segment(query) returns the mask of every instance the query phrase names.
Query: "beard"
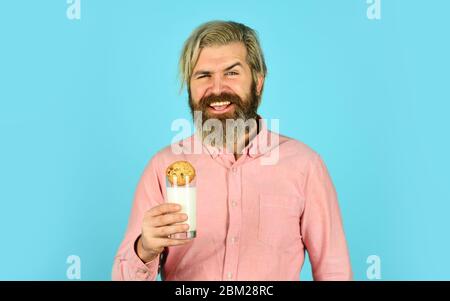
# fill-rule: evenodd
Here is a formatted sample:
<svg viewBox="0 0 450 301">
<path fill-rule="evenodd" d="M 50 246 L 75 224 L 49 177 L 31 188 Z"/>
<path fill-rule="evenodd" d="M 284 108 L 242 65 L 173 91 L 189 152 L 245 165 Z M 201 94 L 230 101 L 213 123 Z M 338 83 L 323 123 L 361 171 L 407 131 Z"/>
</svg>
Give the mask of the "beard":
<svg viewBox="0 0 450 301">
<path fill-rule="evenodd" d="M 251 87 L 250 92 L 244 100 L 239 95 L 228 93 L 222 93 L 219 95 L 212 94 L 202 98 L 198 102 L 194 102 L 191 96 L 190 90 L 188 91 L 189 99 L 189 105 L 196 129 L 196 134 L 201 135 L 203 143 L 215 131 L 217 131 L 218 122 L 220 122 L 222 133 L 222 141 L 217 141 L 218 139 L 208 142 L 212 145 L 220 148 L 225 145 L 228 150 L 234 149 L 239 142 L 245 140 L 243 136 L 257 131 L 257 110 L 259 105 L 260 99 L 256 92 L 256 86 L 254 82 Z M 209 112 L 212 102 L 230 101 L 229 106 L 233 105 L 234 107 L 232 111 L 216 114 Z M 236 124 L 245 124 L 244 128 L 240 130 L 236 128 Z M 215 122 L 216 126 L 207 126 L 207 124 L 215 124 L 211 122 Z M 195 119 L 201 116 L 201 122 Z M 238 148 L 242 150 L 243 146 Z M 237 129 L 237 134 L 234 133 Z"/>
</svg>

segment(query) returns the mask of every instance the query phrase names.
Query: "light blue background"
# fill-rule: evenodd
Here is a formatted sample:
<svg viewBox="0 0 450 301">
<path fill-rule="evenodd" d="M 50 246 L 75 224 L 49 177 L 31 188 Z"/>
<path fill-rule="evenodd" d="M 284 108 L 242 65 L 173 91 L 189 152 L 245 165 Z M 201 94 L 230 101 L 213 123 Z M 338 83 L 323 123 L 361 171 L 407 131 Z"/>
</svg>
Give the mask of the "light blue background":
<svg viewBox="0 0 450 301">
<path fill-rule="evenodd" d="M 9 1 L 0 2 L 0 280 L 66 280 L 66 258 L 73 253 L 81 257 L 83 280 L 109 280 L 114 255 L 124 233 L 135 188 L 144 167 L 153 154 L 171 141 L 175 133 L 169 130 L 174 118 L 190 118 L 185 94 L 178 94 L 177 61 L 182 44 L 194 27 L 213 18 L 244 22 L 259 32 L 269 71 L 260 113 L 266 118 L 280 118 L 280 132 L 307 143 L 323 156 L 337 188 L 356 280 L 366 280 L 367 256 L 377 255 L 381 257 L 382 280 L 415 280 L 450 279 L 450 241 L 449 121 L 450 1 L 382 0 L 382 19 L 374 22 L 366 18 L 366 0 L 336 1 L 172 1 L 81 1 L 81 21 L 71 21 L 66 18 L 67 1 Z M 310 267 L 306 265 L 302 278 L 311 280 Z"/>
</svg>

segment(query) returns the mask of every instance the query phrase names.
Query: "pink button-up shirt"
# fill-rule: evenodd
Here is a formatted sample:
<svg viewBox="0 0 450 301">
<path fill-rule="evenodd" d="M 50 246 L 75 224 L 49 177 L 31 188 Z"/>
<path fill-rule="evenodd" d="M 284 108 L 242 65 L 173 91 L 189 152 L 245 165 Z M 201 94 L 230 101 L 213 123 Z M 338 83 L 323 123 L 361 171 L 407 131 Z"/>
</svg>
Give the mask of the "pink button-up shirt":
<svg viewBox="0 0 450 301">
<path fill-rule="evenodd" d="M 194 135 L 177 143 L 177 150 L 182 149 L 185 153 L 175 154 L 171 146 L 164 148 L 153 157 L 145 169 L 138 184 L 127 231 L 115 258 L 112 275 L 113 280 L 156 280 L 159 270 L 163 280 L 299 280 L 306 250 L 309 254 L 314 280 L 351 280 L 352 272 L 336 193 L 326 167 L 318 154 L 302 142 L 269 131 L 263 122 L 260 131 L 245 148 L 242 156 L 237 161 L 232 154 L 220 153 L 216 149 L 200 144 L 201 154 L 193 153 L 195 143 L 201 140 Z M 165 170 L 173 161 L 188 160 L 196 169 L 197 203 L 197 237 L 185 245 L 166 248 L 159 258 L 145 264 L 137 256 L 134 245 L 140 234 L 144 212 L 166 200 Z"/>
</svg>

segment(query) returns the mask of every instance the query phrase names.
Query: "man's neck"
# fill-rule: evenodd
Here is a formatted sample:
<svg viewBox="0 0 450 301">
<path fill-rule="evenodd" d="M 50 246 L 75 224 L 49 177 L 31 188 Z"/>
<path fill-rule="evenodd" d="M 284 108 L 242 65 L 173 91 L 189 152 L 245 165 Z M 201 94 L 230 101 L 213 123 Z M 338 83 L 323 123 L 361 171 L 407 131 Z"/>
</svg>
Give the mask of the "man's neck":
<svg viewBox="0 0 450 301">
<path fill-rule="evenodd" d="M 242 155 L 242 151 L 250 142 L 252 140 L 255 138 L 259 131 L 259 125 L 257 121 L 256 124 L 256 128 L 245 133 L 244 138 L 237 141 L 234 145 L 233 151 L 236 162 Z"/>
</svg>

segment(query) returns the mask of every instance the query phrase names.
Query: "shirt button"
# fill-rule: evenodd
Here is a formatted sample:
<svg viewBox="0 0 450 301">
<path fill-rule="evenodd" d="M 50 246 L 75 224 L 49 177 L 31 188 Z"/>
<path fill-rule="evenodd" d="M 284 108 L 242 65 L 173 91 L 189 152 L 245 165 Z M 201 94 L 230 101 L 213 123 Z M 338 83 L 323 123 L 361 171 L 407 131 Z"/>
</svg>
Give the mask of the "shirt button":
<svg viewBox="0 0 450 301">
<path fill-rule="evenodd" d="M 137 276 L 136 274 L 137 279 L 141 280 L 145 280 L 147 277 L 147 273 L 146 271 L 142 269 L 138 269 L 138 271 Z"/>
<path fill-rule="evenodd" d="M 237 168 L 236 167 L 232 167 L 232 172 L 235 173 L 237 172 Z"/>
<path fill-rule="evenodd" d="M 229 272 L 227 274 L 227 279 L 230 280 L 231 280 L 233 275 L 231 274 L 233 273 Z"/>
<path fill-rule="evenodd" d="M 237 240 L 237 237 L 232 237 L 231 241 L 233 244 L 237 242 L 238 238 Z"/>
<path fill-rule="evenodd" d="M 232 204 L 233 207 L 236 207 L 237 206 L 237 202 L 235 201 L 233 201 Z"/>
</svg>

